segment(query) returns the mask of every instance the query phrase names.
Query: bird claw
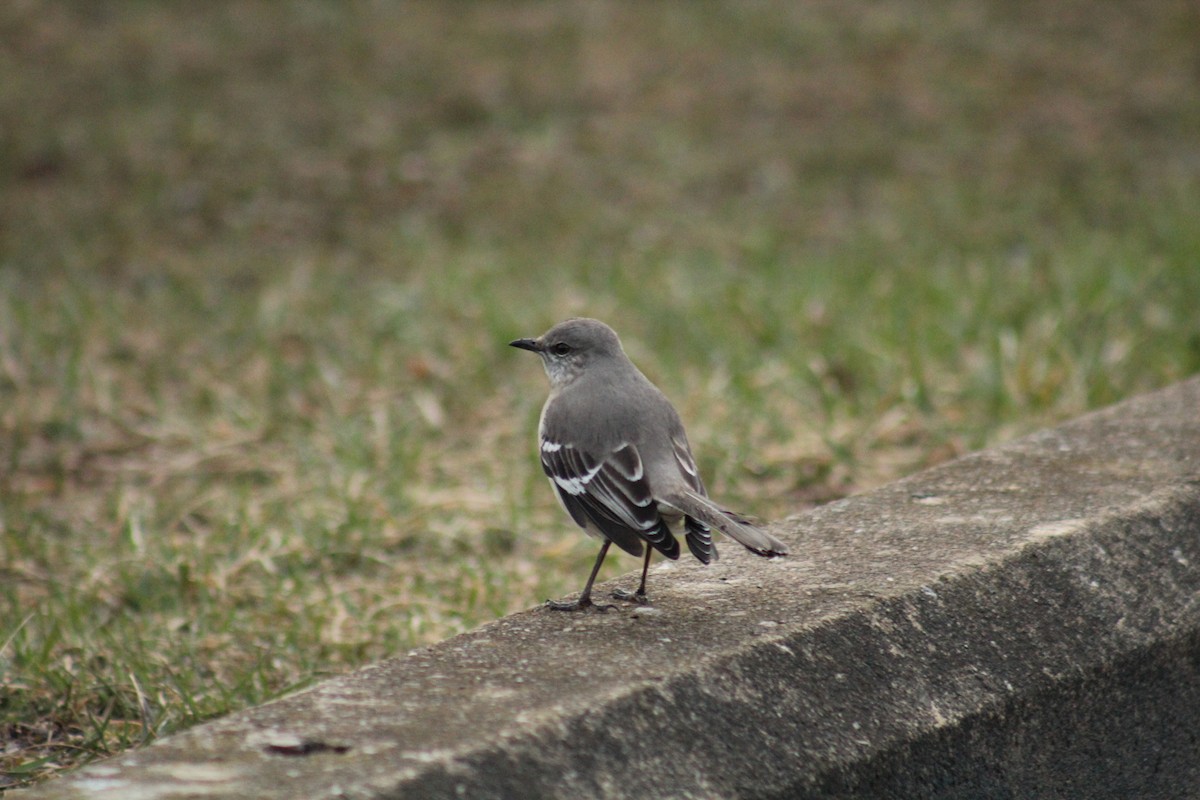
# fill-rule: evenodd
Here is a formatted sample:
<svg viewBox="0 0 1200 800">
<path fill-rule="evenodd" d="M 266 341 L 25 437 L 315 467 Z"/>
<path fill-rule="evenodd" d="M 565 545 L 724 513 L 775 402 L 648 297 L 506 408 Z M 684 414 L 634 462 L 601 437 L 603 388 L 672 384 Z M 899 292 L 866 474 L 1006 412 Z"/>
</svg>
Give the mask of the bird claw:
<svg viewBox="0 0 1200 800">
<path fill-rule="evenodd" d="M 580 598 L 574 601 L 556 601 L 547 599 L 544 604 L 547 609 L 558 611 L 567 611 L 569 612 L 594 610 L 598 612 L 604 612 L 617 607 L 611 604 L 596 604 L 589 598 Z"/>
<path fill-rule="evenodd" d="M 631 602 L 640 605 L 648 605 L 650 601 L 646 593 L 642 591 L 631 592 L 618 588 L 611 591 L 611 596 L 616 599 Z"/>
</svg>

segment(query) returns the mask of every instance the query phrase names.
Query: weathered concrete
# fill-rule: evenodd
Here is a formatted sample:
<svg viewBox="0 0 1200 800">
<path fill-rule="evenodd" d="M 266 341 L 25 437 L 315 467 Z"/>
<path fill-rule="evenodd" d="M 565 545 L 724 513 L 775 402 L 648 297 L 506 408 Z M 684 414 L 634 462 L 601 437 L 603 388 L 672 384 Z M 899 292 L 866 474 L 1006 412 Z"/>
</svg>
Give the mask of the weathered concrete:
<svg viewBox="0 0 1200 800">
<path fill-rule="evenodd" d="M 679 563 L 652 575 L 652 609 L 580 616 L 531 609 L 443 643 L 328 682 L 272 704 L 230 716 L 13 796 L 13 800 L 40 798 L 294 797 L 713 797 L 1014 798 L 1037 797 L 1200 797 L 1200 379 L 1193 380 L 785 521 L 773 528 L 794 547 L 790 558 L 767 562 L 725 545 L 722 561 L 710 567 Z"/>
</svg>

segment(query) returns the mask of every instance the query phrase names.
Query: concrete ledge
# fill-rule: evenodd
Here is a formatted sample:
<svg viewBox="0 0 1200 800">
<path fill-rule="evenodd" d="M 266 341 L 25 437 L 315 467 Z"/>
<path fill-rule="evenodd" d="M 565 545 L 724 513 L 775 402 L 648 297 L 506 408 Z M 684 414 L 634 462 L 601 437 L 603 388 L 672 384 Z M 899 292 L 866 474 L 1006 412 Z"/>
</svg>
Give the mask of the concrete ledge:
<svg viewBox="0 0 1200 800">
<path fill-rule="evenodd" d="M 569 616 L 531 609 L 438 645 L 343 676 L 274 703 L 207 724 L 21 793 L 16 798 L 562 797 L 945 797 L 1195 797 L 1200 779 L 1200 379 L 1193 380 L 782 522 L 773 529 L 792 544 L 794 556 L 768 563 L 726 546 L 717 565 L 670 564 L 653 575 L 655 607 L 635 612 Z"/>
</svg>

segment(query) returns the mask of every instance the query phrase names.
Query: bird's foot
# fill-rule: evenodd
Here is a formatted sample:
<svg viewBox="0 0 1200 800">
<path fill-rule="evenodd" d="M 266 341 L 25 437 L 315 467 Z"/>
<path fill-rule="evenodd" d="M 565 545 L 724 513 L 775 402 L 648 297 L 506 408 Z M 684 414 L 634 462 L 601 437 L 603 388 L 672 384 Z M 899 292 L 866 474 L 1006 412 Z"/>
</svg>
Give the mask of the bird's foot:
<svg viewBox="0 0 1200 800">
<path fill-rule="evenodd" d="M 605 612 L 616 607 L 610 604 L 597 604 L 592 601 L 590 597 L 584 596 L 572 601 L 556 601 L 547 599 L 544 604 L 547 609 L 559 611 L 583 611 L 594 610 L 600 612 Z"/>
<path fill-rule="evenodd" d="M 631 592 L 618 588 L 611 591 L 611 596 L 616 599 L 631 602 L 640 605 L 648 605 L 650 601 L 647 594 L 643 591 L 639 590 L 635 592 Z"/>
</svg>

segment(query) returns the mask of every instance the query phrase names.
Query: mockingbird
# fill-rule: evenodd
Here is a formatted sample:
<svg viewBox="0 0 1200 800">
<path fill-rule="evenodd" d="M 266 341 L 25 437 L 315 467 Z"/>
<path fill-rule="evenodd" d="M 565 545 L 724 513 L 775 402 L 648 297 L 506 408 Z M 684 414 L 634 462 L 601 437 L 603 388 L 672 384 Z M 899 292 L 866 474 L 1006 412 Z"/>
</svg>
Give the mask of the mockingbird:
<svg viewBox="0 0 1200 800">
<path fill-rule="evenodd" d="M 560 322 L 539 338 L 516 339 L 510 345 L 539 354 L 552 387 L 539 421 L 538 447 L 541 463 L 563 507 L 588 534 L 604 540 L 581 596 L 573 602 L 546 601 L 549 609 L 576 610 L 592 606 L 591 588 L 611 544 L 645 560 L 637 592 L 614 591 L 616 598 L 646 603 L 646 574 L 654 549 L 673 560 L 681 555 L 676 535 L 681 532 L 691 553 L 705 565 L 719 557 L 710 532 L 715 528 L 762 557 L 780 556 L 789 552 L 783 543 L 742 516 L 714 504 L 707 496 L 678 414 L 664 394 L 647 379 L 627 357 L 614 330 L 595 319 L 579 318 Z"/>
</svg>

